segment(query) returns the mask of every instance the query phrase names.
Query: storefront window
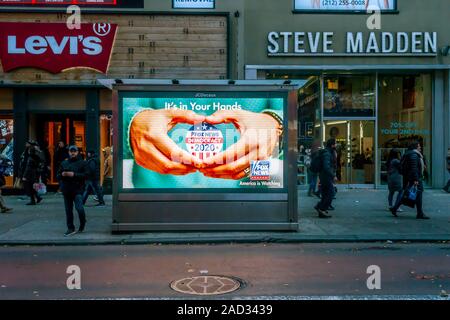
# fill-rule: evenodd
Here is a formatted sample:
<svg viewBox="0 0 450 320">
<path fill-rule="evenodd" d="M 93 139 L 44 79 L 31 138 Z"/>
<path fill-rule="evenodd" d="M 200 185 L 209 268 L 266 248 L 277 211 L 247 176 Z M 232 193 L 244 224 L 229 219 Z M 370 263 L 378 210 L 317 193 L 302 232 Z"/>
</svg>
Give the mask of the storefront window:
<svg viewBox="0 0 450 320">
<path fill-rule="evenodd" d="M 0 115 L 0 150 L 1 156 L 8 159 L 13 164 L 14 157 L 14 141 L 13 143 L 14 124 L 13 117 L 9 115 Z M 7 187 L 13 187 L 13 165 L 11 167 L 6 169 L 6 176 L 5 178 Z"/>
<path fill-rule="evenodd" d="M 326 76 L 324 80 L 324 117 L 371 117 L 375 116 L 375 75 L 352 75 L 350 76 Z"/>
<path fill-rule="evenodd" d="M 311 153 L 321 147 L 321 120 L 320 87 L 320 82 L 317 77 L 313 77 L 306 85 L 299 89 L 298 104 L 298 149 L 299 153 L 298 166 L 298 184 L 303 185 L 309 183 L 310 177 L 309 177 L 307 168 L 311 160 Z"/>
<path fill-rule="evenodd" d="M 426 169 L 424 173 L 424 179 L 427 185 L 431 185 L 431 152 L 432 92 L 432 79 L 430 74 L 418 74 L 416 75 L 380 76 L 379 81 L 379 111 L 378 142 L 380 162 L 381 184 L 387 184 L 387 166 L 386 162 L 389 151 L 393 148 L 398 148 L 403 154 L 411 142 L 416 140 L 421 143 L 426 164 Z"/>
</svg>

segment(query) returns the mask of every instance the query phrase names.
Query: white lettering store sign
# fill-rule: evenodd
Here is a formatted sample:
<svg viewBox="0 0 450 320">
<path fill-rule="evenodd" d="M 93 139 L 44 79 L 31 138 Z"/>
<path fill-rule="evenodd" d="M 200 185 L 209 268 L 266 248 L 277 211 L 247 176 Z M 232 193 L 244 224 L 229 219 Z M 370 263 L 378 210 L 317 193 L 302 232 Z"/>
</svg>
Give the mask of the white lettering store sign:
<svg viewBox="0 0 450 320">
<path fill-rule="evenodd" d="M 172 5 L 174 9 L 214 9 L 215 7 L 215 0 L 173 0 Z"/>
<path fill-rule="evenodd" d="M 362 32 L 347 32 L 344 45 L 345 47 L 344 52 L 335 50 L 334 32 L 270 32 L 267 37 L 268 41 L 267 51 L 269 56 L 283 56 L 287 57 L 292 56 L 436 56 L 438 48 L 437 45 L 437 32 L 371 32 L 367 35 Z"/>
</svg>

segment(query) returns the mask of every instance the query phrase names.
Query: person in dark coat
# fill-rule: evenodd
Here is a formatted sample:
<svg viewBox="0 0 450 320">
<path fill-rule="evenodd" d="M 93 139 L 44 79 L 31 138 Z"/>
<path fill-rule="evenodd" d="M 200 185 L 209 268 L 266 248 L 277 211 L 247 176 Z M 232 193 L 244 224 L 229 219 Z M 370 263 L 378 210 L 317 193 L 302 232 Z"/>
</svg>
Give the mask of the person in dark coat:
<svg viewBox="0 0 450 320">
<path fill-rule="evenodd" d="M 320 141 L 314 141 L 309 152 L 308 156 L 308 160 L 306 164 L 307 165 L 308 185 L 309 185 L 308 192 L 308 196 L 313 197 L 314 195 L 318 195 L 317 190 L 318 178 L 318 174 L 311 171 L 311 164 L 312 158 L 320 149 Z"/>
<path fill-rule="evenodd" d="M 54 172 L 58 172 L 60 166 L 63 161 L 69 158 L 69 155 L 68 150 L 63 141 L 59 141 L 55 151 L 54 154 L 54 159 L 53 164 L 54 162 Z"/>
<path fill-rule="evenodd" d="M 65 206 L 67 229 L 65 236 L 69 236 L 76 233 L 74 223 L 73 209 L 74 204 L 79 216 L 80 224 L 78 231 L 80 233 L 84 231 L 86 223 L 86 217 L 83 205 L 83 196 L 86 173 L 86 163 L 80 156 L 78 148 L 72 145 L 69 149 L 69 159 L 62 162 L 57 174 L 58 180 L 61 184 L 60 187 L 63 194 Z"/>
<path fill-rule="evenodd" d="M 9 213 L 14 209 L 7 207 L 7 206 L 4 199 L 2 195 L 2 188 L 6 185 L 6 181 L 5 177 L 10 175 L 7 171 L 12 171 L 12 167 L 13 167 L 12 161 L 2 154 L 0 154 L 0 205 L 1 213 Z"/>
<path fill-rule="evenodd" d="M 425 168 L 424 158 L 421 153 L 421 146 L 419 142 L 414 142 L 409 146 L 408 150 L 403 157 L 401 161 L 401 170 L 403 177 L 403 188 L 402 195 L 410 188 L 413 186 L 417 187 L 418 191 L 416 199 L 417 219 L 431 219 L 423 213 L 423 193 L 424 189 L 423 184 L 423 175 Z M 397 212 L 401 204 L 401 197 L 400 199 L 391 210 L 392 214 L 397 218 Z"/>
<path fill-rule="evenodd" d="M 38 146 L 37 142 L 29 141 L 30 145 L 27 150 L 27 156 L 23 158 L 26 159 L 22 180 L 23 180 L 26 194 L 30 197 L 30 202 L 25 205 L 35 205 L 39 203 L 43 200 L 34 188 L 35 183 L 39 182 L 40 173 L 40 169 L 42 158 Z"/>
<path fill-rule="evenodd" d="M 319 175 L 320 182 L 321 186 L 321 201 L 314 207 L 319 214 L 319 218 L 331 218 L 331 215 L 328 215 L 328 210 L 331 206 L 333 198 L 335 193 L 334 188 L 334 183 L 336 175 L 336 140 L 334 138 L 327 140 L 326 148 L 321 154 L 321 169 Z"/>
<path fill-rule="evenodd" d="M 388 185 L 389 193 L 388 197 L 389 211 L 393 206 L 393 199 L 396 192 L 398 193 L 397 196 L 396 203 L 401 200 L 401 194 L 403 189 L 403 185 L 401 173 L 401 164 L 400 160 L 402 155 L 398 149 L 392 149 L 389 154 L 387 162 L 388 172 Z M 401 213 L 400 209 L 397 210 Z"/>
<path fill-rule="evenodd" d="M 105 204 L 103 197 L 103 193 L 100 187 L 100 162 L 95 152 L 91 150 L 87 152 L 86 169 L 86 182 L 85 189 L 83 197 L 83 204 L 85 204 L 90 194 L 93 193 L 97 196 L 98 202 L 97 206 L 104 206 Z"/>
<path fill-rule="evenodd" d="M 23 179 L 27 163 L 29 154 L 29 149 L 31 146 L 31 142 L 33 141 L 27 141 L 25 145 L 25 149 L 21 155 L 19 165 L 18 171 L 18 175 L 21 180 Z"/>
<path fill-rule="evenodd" d="M 45 184 L 46 186 L 48 183 L 50 179 L 51 181 L 50 173 L 51 175 L 51 156 L 46 143 L 44 143 L 42 148 L 41 149 L 41 154 L 43 162 L 42 161 L 41 168 L 41 182 Z"/>
</svg>

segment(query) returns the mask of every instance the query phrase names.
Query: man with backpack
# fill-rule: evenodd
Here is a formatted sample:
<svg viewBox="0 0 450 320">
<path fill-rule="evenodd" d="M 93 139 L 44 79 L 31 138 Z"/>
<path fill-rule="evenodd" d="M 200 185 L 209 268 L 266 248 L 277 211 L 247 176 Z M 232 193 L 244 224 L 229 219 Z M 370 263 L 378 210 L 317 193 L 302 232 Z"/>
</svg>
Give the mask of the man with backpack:
<svg viewBox="0 0 450 320">
<path fill-rule="evenodd" d="M 325 149 L 320 150 L 313 155 L 311 166 L 311 171 L 318 173 L 321 185 L 321 199 L 318 204 L 314 208 L 318 213 L 320 218 L 331 218 L 332 216 L 328 214 L 328 210 L 331 206 L 333 198 L 335 193 L 334 188 L 334 182 L 336 174 L 335 168 L 336 158 L 336 140 L 333 138 L 327 141 Z"/>
<path fill-rule="evenodd" d="M 403 176 L 403 195 L 407 192 L 414 187 L 417 189 L 416 201 L 417 215 L 417 219 L 426 220 L 430 218 L 424 214 L 422 206 L 423 206 L 423 200 L 422 202 L 424 188 L 423 185 L 423 176 L 425 169 L 425 164 L 424 159 L 421 153 L 421 144 L 417 141 L 410 144 L 408 151 L 404 155 L 401 161 L 401 173 Z M 397 218 L 397 212 L 402 203 L 402 196 L 391 209 L 391 213 Z"/>
<path fill-rule="evenodd" d="M 94 151 L 91 150 L 87 152 L 86 169 L 86 181 L 85 190 L 83 196 L 83 204 L 85 204 L 90 194 L 93 193 L 97 196 L 98 202 L 97 206 L 104 206 L 105 204 L 102 191 L 100 187 L 100 162 Z"/>
</svg>

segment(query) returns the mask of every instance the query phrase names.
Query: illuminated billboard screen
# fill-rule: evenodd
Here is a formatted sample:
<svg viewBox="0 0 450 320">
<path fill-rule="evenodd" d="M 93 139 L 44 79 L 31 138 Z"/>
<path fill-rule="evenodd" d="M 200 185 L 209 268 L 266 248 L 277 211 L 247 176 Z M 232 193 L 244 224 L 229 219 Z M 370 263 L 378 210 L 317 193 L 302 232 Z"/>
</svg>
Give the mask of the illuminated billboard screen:
<svg viewBox="0 0 450 320">
<path fill-rule="evenodd" d="M 171 189 L 196 189 L 205 192 L 223 189 L 228 189 L 250 191 L 260 190 L 284 191 L 286 178 L 285 149 L 286 108 L 287 98 L 285 93 L 269 92 L 209 92 L 205 93 L 189 92 L 121 92 L 119 96 L 120 133 L 121 145 L 119 165 L 122 175 L 120 183 L 121 192 L 141 191 L 156 192 Z"/>
</svg>

